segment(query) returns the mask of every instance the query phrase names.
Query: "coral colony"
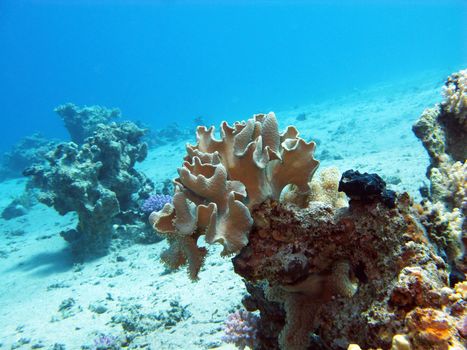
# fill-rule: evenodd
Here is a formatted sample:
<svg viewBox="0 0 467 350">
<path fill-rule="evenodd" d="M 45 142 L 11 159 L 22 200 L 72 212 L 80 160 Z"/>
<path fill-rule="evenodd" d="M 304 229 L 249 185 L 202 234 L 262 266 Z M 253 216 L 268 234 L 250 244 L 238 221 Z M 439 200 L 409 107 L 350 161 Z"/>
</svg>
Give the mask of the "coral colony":
<svg viewBox="0 0 467 350">
<path fill-rule="evenodd" d="M 466 70 L 449 76 L 444 91 L 445 102 L 424 112 L 413 128 L 430 155 L 431 163 L 427 172 L 431 187 L 422 203 L 414 203 L 407 193 L 395 193 L 386 189 L 384 181 L 376 174 L 362 174 L 351 169 L 341 176 L 336 169 L 323 169 L 318 180 L 314 175 L 320 163 L 313 158 L 316 143 L 300 138 L 297 128 L 290 126 L 280 134 L 275 114 L 257 114 L 247 121 L 221 125 L 221 138 L 216 140 L 214 128 L 197 127 L 197 145 L 187 145 L 187 153 L 174 181 L 176 189 L 172 201 L 150 215 L 150 222 L 156 231 L 167 238 L 170 247 L 162 255 L 162 261 L 173 269 L 186 265 L 191 279 L 197 280 L 207 252 L 207 247 L 197 245 L 202 236 L 208 245 L 217 243 L 223 246 L 222 256 L 233 256 L 234 271 L 243 277 L 249 295 L 242 301 L 248 312 L 259 311 L 259 319 L 252 321 L 246 313 L 236 313 L 228 319 L 225 338 L 242 348 L 248 346 L 258 349 L 390 349 L 395 350 L 464 349 L 466 340 L 467 261 L 465 251 L 467 240 L 464 219 L 467 206 L 466 183 Z"/>
<path fill-rule="evenodd" d="M 241 310 L 233 313 L 229 315 L 225 323 L 225 334 L 222 340 L 227 343 L 231 343 L 236 345 L 236 347 L 242 350 L 248 347 L 252 349 L 255 348 L 257 341 L 257 328 L 258 316 L 252 313 L 245 311 Z"/>
<path fill-rule="evenodd" d="M 39 188 L 38 200 L 55 209 L 62 215 L 71 212 L 77 212 L 79 222 L 76 229 L 64 231 L 60 234 L 70 243 L 77 256 L 85 256 L 107 252 L 116 225 L 120 225 L 120 229 L 128 234 L 129 230 L 144 231 L 144 219 L 140 212 L 141 201 L 149 196 L 153 189 L 153 184 L 145 175 L 134 168 L 136 162 L 142 162 L 147 156 L 147 145 L 141 141 L 146 131 L 129 122 L 102 124 L 101 122 L 116 114 L 115 110 L 107 110 L 97 106 L 80 109 L 73 105 L 68 104 L 57 108 L 62 117 L 67 116 L 67 126 L 71 135 L 75 133 L 76 126 L 82 122 L 84 110 L 86 118 L 86 128 L 77 128 L 80 135 L 92 134 L 80 144 L 73 142 L 59 144 L 45 156 L 48 164 L 31 166 L 24 171 L 24 175 L 32 177 L 29 186 Z M 78 119 L 72 123 L 71 115 Z"/>
<path fill-rule="evenodd" d="M 143 205 L 141 206 L 141 210 L 146 213 L 150 213 L 154 211 L 158 211 L 162 209 L 163 208 L 165 204 L 173 202 L 172 201 L 172 196 L 170 195 L 159 194 L 156 194 L 152 195 L 144 201 Z"/>
</svg>

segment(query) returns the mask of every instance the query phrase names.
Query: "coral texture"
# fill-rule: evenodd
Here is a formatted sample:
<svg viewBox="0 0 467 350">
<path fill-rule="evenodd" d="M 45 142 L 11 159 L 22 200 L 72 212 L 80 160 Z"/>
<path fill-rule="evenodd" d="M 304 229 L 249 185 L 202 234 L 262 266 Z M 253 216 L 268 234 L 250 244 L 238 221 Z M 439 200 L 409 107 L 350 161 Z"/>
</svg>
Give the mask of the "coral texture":
<svg viewBox="0 0 467 350">
<path fill-rule="evenodd" d="M 318 180 L 315 176 L 310 183 L 310 195 L 307 201 L 317 201 L 328 204 L 333 207 L 337 208 L 346 207 L 348 203 L 346 195 L 342 192 L 338 191 L 340 176 L 341 176 L 337 168 L 327 168 L 322 170 Z M 288 199 L 286 196 L 287 200 L 293 202 L 293 198 Z"/>
<path fill-rule="evenodd" d="M 152 213 L 153 211 L 157 211 L 161 210 L 164 206 L 165 204 L 173 202 L 172 201 L 172 197 L 171 195 L 161 194 L 154 194 L 147 198 L 144 202 L 141 207 L 141 210 L 146 213 Z"/>
<path fill-rule="evenodd" d="M 179 176 L 175 181 L 176 189 L 173 199 L 173 204 L 168 204 L 160 211 L 151 213 L 150 221 L 156 230 L 166 235 L 170 243 L 170 249 L 163 254 L 163 261 L 174 269 L 188 262 L 190 278 L 196 279 L 207 249 L 197 246 L 198 238 L 203 235 L 208 243 L 220 243 L 224 246 L 223 255 L 236 253 L 248 243 L 248 234 L 253 223 L 250 212 L 251 208 L 269 198 L 278 200 L 284 188 L 292 184 L 298 197 L 307 198 L 309 191 L 308 183 L 319 163 L 313 158 L 314 142 L 308 143 L 298 137 L 298 131 L 293 127 L 289 127 L 283 134 L 279 133 L 276 119 L 273 113 L 256 115 L 245 122 L 236 123 L 231 127 L 224 122 L 221 126 L 221 140 L 214 139 L 214 128 L 197 127 L 197 146 L 188 145 L 184 165 L 178 170 Z"/>
<path fill-rule="evenodd" d="M 335 349 L 345 348 L 349 343 L 355 342 L 365 347 L 389 348 L 393 336 L 404 331 L 405 314 L 418 306 L 432 305 L 430 299 L 435 292 L 448 284 L 447 265 L 428 244 L 422 225 L 418 222 L 417 213 L 405 196 L 401 196 L 399 207 L 392 209 L 381 202 L 368 203 L 352 200 L 349 207 L 337 209 L 321 202 L 311 202 L 307 209 L 302 209 L 268 200 L 253 211 L 254 226 L 249 236 L 249 244 L 233 259 L 235 271 L 251 283 L 269 282 L 265 289 L 267 300 L 279 303 L 285 312 L 284 325 L 275 345 L 266 347 L 272 349 L 313 349 L 309 333 L 314 333 L 326 346 Z M 280 315 L 264 314 L 260 307 L 262 317 L 260 323 L 269 322 L 268 318 L 277 319 Z M 419 273 L 421 281 L 414 280 Z M 259 337 L 264 338 L 260 331 Z"/>
<path fill-rule="evenodd" d="M 458 268 L 467 273 L 467 257 L 459 247 L 458 242 L 462 240 L 464 244 L 464 252 L 467 239 L 464 219 L 467 212 L 467 141 L 467 124 L 466 119 L 467 111 L 465 87 L 466 88 L 467 69 L 451 75 L 447 80 L 443 90 L 445 99 L 440 105 L 424 111 L 420 118 L 413 126 L 414 133 L 422 142 L 430 157 L 430 165 L 426 171 L 430 182 L 430 190 L 427 197 L 420 210 L 430 237 L 439 247 L 447 257 L 454 268 Z"/>
<path fill-rule="evenodd" d="M 463 126 L 464 130 L 467 129 L 467 69 L 465 69 L 453 74 L 448 78 L 444 87 L 443 88 L 443 94 L 445 99 L 443 103 L 443 107 L 446 112 L 453 114 L 456 119 L 458 119 L 459 124 Z"/>
<path fill-rule="evenodd" d="M 54 208 L 62 215 L 72 211 L 78 214 L 79 223 L 75 230 L 62 232 L 63 237 L 72 243 L 77 254 L 104 251 L 108 248 L 114 225 L 130 223 L 137 218 L 142 223 L 143 217 L 139 212 L 140 203 L 137 198 L 146 198 L 153 187 L 152 182 L 134 168 L 135 163 L 143 161 L 147 153 L 147 146 L 139 141 L 144 134 L 144 130 L 140 129 L 133 123 L 126 122 L 121 124 L 99 125 L 93 136 L 88 138 L 84 144 L 80 146 L 72 142 L 59 144 L 55 149 L 46 155 L 48 164 L 33 166 L 24 171 L 26 176 L 32 176 L 29 187 L 38 187 L 40 191 L 38 198 L 43 203 Z M 140 225 L 139 230 L 143 230 L 144 225 Z"/>
<path fill-rule="evenodd" d="M 440 105 L 425 111 L 413 127 L 414 134 L 420 138 L 430 157 L 430 164 L 427 173 L 430 183 L 430 190 L 422 204 L 410 204 L 411 216 L 404 216 L 411 221 L 404 230 L 413 240 L 404 246 L 419 247 L 415 252 L 402 255 L 404 263 L 412 266 L 404 268 L 400 271 L 397 284 L 391 289 L 388 310 L 393 311 L 395 318 L 391 323 L 391 332 L 386 331 L 379 340 L 391 340 L 390 350 L 437 349 L 463 349 L 467 348 L 466 333 L 467 284 L 465 281 L 467 269 L 465 250 L 467 242 L 465 224 L 466 202 L 466 133 L 467 129 L 465 85 L 467 70 L 452 74 L 443 89 L 445 99 Z M 349 349 L 362 349 L 357 344 L 350 344 Z M 428 260 L 437 261 L 436 268 L 431 263 L 427 265 Z M 420 248 L 431 250 L 422 255 Z M 389 348 L 389 343 L 381 348 Z M 392 333 L 392 339 L 387 337 Z M 408 202 L 404 200 L 406 208 Z"/>
<path fill-rule="evenodd" d="M 114 119 L 120 117 L 120 109 L 108 109 L 104 107 L 98 106 L 83 107 L 81 108 L 71 103 L 68 103 L 57 107 L 54 111 L 61 117 L 64 122 L 65 126 L 69 133 L 72 141 L 78 144 L 84 143 L 86 138 L 90 137 L 97 129 L 99 124 L 108 124 Z"/>
<path fill-rule="evenodd" d="M 257 345 L 257 329 L 258 317 L 248 311 L 240 310 L 229 315 L 225 323 L 224 335 L 222 339 L 225 342 L 235 344 L 236 347 L 242 350 L 248 347 L 253 350 Z"/>
</svg>

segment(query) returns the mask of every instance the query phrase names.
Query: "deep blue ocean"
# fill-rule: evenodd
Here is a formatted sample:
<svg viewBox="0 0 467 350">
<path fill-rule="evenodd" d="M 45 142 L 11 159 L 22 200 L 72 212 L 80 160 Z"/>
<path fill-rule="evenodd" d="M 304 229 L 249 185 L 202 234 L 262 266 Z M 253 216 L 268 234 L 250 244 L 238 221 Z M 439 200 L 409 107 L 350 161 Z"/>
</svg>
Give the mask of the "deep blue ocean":
<svg viewBox="0 0 467 350">
<path fill-rule="evenodd" d="M 39 131 L 49 137 L 67 138 L 61 121 L 53 111 L 54 107 L 68 101 L 80 105 L 100 105 L 120 108 L 126 119 L 139 120 L 158 128 L 170 122 L 191 123 L 195 116 L 217 123 L 220 119 L 237 120 L 247 118 L 253 113 L 280 109 L 339 96 L 370 85 L 438 69 L 447 74 L 460 68 L 467 60 L 467 1 L 196 1 L 0 0 L 0 150 L 4 151 L 23 136 Z"/>
</svg>

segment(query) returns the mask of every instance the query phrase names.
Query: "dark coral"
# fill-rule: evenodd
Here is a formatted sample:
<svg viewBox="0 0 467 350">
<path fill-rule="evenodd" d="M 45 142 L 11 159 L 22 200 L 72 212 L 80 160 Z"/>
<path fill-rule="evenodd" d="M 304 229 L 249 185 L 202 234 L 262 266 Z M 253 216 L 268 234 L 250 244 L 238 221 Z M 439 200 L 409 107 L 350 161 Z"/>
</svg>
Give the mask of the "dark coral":
<svg viewBox="0 0 467 350">
<path fill-rule="evenodd" d="M 115 228 L 124 225 L 129 225 L 123 231 L 127 233 L 131 226 L 140 223 L 132 228 L 138 231 L 146 230 L 144 214 L 140 213 L 141 202 L 153 189 L 153 184 L 145 175 L 134 168 L 135 163 L 145 160 L 148 146 L 140 141 L 146 131 L 129 122 L 119 124 L 99 125 L 92 137 L 87 138 L 85 143 L 80 146 L 72 142 L 59 144 L 54 151 L 48 153 L 46 157 L 48 164 L 33 166 L 25 170 L 24 174 L 32 177 L 29 186 L 40 188 L 38 197 L 41 202 L 56 209 L 61 215 L 71 212 L 77 212 L 79 221 L 76 230 L 61 232 L 65 239 L 72 241 L 75 252 L 82 254 L 106 252 Z"/>
<path fill-rule="evenodd" d="M 390 190 L 386 189 L 386 184 L 382 178 L 378 174 L 361 173 L 358 171 L 348 170 L 343 173 L 339 184 L 338 191 L 344 192 L 352 200 L 357 200 L 362 201 L 365 203 L 369 203 L 377 201 L 381 201 L 386 204 L 390 208 L 395 208 L 395 192 Z"/>
</svg>

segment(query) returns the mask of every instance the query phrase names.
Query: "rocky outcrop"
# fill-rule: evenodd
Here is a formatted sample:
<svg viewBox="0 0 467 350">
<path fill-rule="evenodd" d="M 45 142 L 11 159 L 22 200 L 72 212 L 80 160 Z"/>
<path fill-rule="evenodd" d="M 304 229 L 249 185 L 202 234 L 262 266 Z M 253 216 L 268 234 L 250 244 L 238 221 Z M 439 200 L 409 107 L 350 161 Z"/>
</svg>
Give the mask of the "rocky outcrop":
<svg viewBox="0 0 467 350">
<path fill-rule="evenodd" d="M 62 215 L 72 212 L 77 212 L 79 222 L 76 228 L 61 233 L 64 238 L 71 243 L 76 254 L 86 256 L 107 251 L 113 234 L 120 233 L 125 234 L 127 238 L 131 238 L 132 234 L 143 234 L 147 228 L 144 224 L 145 216 L 140 210 L 142 200 L 148 197 L 153 188 L 152 182 L 142 173 L 134 168 L 135 164 L 144 160 L 147 154 L 147 145 L 141 141 L 145 131 L 129 121 L 121 124 L 112 123 L 108 125 L 100 124 L 91 137 L 87 138 L 84 144 L 78 145 L 72 142 L 59 144 L 55 149 L 46 155 L 47 164 L 33 166 L 25 170 L 24 175 L 32 177 L 28 186 L 37 187 L 40 191 L 38 195 L 39 201 L 55 209 Z"/>
</svg>

